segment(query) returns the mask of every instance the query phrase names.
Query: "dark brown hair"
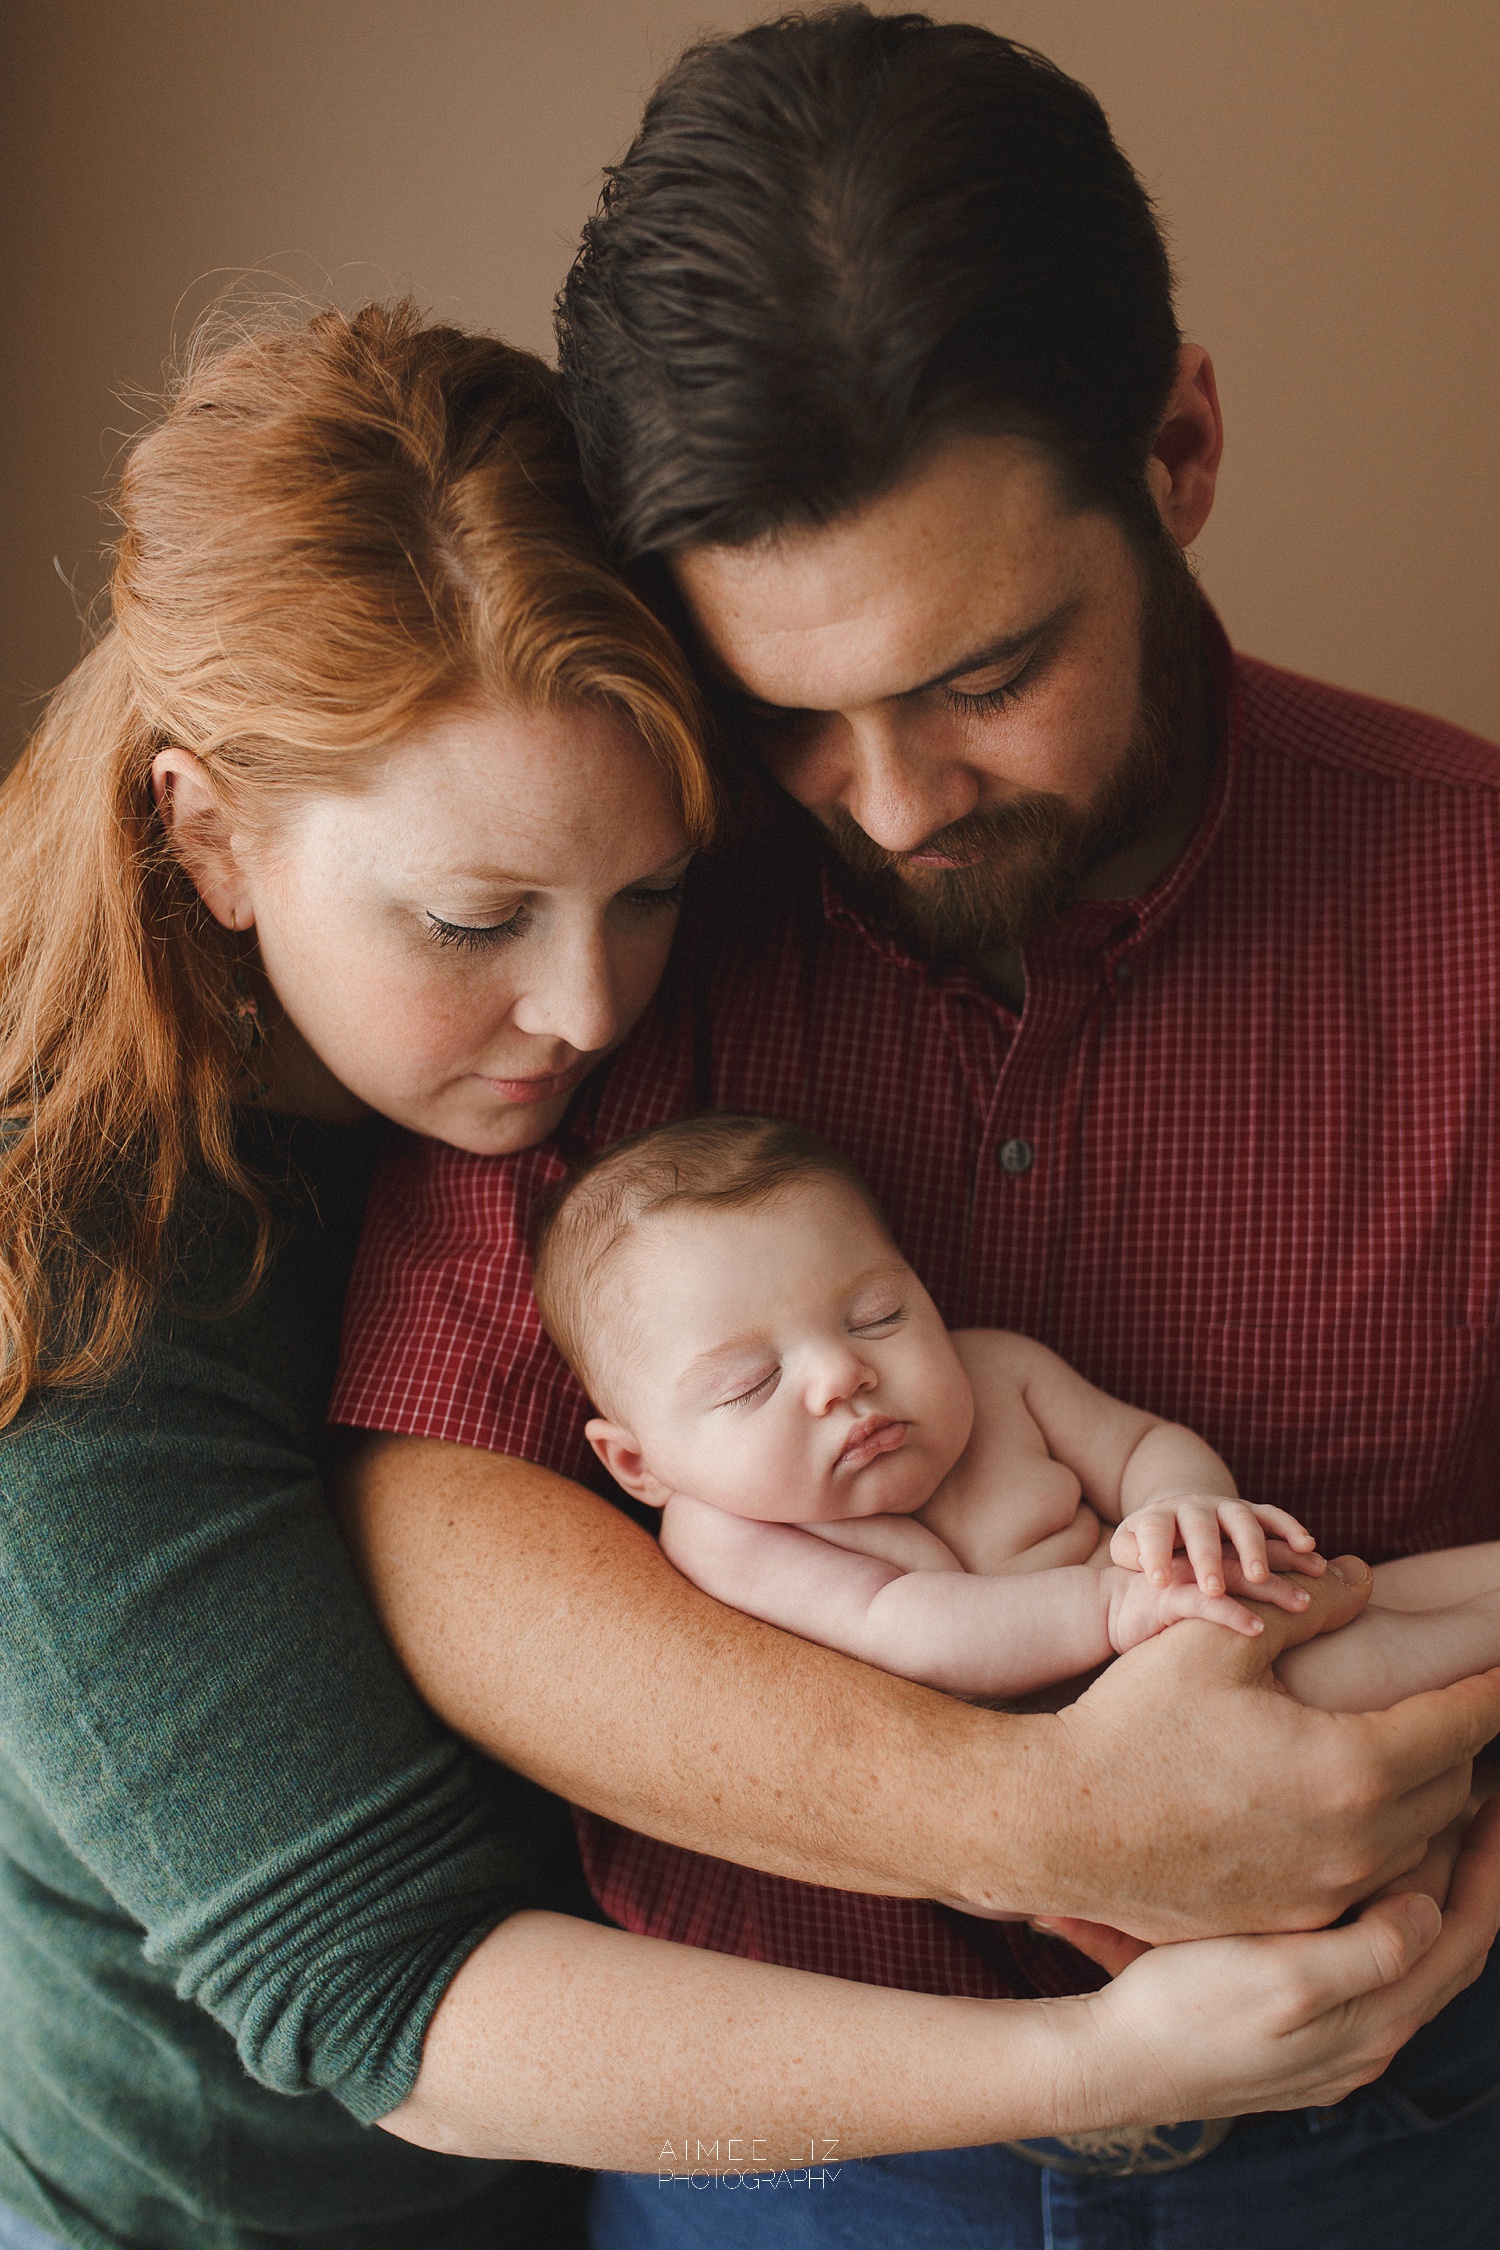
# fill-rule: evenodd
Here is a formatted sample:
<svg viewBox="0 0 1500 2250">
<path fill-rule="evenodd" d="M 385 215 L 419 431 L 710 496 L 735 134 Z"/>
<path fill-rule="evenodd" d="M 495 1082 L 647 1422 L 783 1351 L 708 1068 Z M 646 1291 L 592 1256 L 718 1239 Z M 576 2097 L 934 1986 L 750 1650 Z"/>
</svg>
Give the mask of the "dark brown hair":
<svg viewBox="0 0 1500 2250">
<path fill-rule="evenodd" d="M 586 477 L 614 545 L 628 558 L 696 543 L 742 544 L 791 523 L 825 523 L 892 484 L 926 447 L 951 434 L 1009 431 L 1039 439 L 1054 460 L 1069 504 L 1107 506 L 1134 532 L 1155 518 L 1142 473 L 1175 377 L 1178 342 L 1169 261 L 1151 204 L 1092 94 L 1040 54 L 976 26 L 844 5 L 778 19 L 689 49 L 654 90 L 633 147 L 612 171 L 557 306 L 561 375 Z"/>
</svg>

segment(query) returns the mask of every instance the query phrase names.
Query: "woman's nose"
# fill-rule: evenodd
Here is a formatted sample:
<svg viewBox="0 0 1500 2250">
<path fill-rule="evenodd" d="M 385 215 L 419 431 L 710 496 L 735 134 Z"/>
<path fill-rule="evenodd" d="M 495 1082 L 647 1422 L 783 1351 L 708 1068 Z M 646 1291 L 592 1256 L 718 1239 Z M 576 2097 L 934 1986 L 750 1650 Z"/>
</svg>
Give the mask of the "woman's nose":
<svg viewBox="0 0 1500 2250">
<path fill-rule="evenodd" d="M 533 1036 L 554 1038 L 581 1053 L 597 1052 L 611 1045 L 619 1029 L 619 1007 L 608 957 L 603 942 L 587 939 L 557 940 L 538 949 L 536 969 L 511 1013 L 518 1029 Z"/>
</svg>

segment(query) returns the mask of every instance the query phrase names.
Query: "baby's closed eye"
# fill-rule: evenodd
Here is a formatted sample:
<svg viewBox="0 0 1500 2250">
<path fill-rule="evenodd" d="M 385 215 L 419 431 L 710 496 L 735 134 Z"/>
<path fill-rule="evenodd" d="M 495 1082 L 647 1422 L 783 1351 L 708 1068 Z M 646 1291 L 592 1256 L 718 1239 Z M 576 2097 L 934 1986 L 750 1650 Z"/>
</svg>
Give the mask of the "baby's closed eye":
<svg viewBox="0 0 1500 2250">
<path fill-rule="evenodd" d="M 715 1402 L 717 1408 L 735 1408 L 750 1405 L 771 1394 L 778 1382 L 781 1370 L 779 1365 L 774 1365 L 758 1375 L 743 1387 L 737 1387 L 730 1395 L 722 1397 Z M 743 1376 L 733 1378 L 737 1386 L 743 1383 Z"/>
</svg>

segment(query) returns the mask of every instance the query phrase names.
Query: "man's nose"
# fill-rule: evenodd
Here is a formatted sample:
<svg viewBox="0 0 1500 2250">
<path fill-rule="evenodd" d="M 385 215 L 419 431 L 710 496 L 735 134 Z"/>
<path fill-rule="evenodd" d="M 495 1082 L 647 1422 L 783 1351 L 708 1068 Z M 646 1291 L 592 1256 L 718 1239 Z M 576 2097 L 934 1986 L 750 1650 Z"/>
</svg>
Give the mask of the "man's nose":
<svg viewBox="0 0 1500 2250">
<path fill-rule="evenodd" d="M 981 799 L 978 780 L 943 727 L 927 724 L 919 728 L 911 716 L 879 706 L 872 711 L 854 714 L 845 720 L 844 771 L 840 800 L 843 808 L 878 846 L 891 852 L 912 852 L 943 828 L 973 812 Z"/>
</svg>

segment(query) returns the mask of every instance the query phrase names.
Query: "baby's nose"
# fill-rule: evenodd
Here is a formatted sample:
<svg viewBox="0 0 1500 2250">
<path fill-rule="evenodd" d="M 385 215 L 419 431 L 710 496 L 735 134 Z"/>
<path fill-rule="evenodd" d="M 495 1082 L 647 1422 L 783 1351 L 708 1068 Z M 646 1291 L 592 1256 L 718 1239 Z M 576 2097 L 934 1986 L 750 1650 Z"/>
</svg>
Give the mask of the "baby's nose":
<svg viewBox="0 0 1500 2250">
<path fill-rule="evenodd" d="M 875 1379 L 874 1371 L 854 1352 L 843 1350 L 830 1354 L 814 1373 L 811 1388 L 811 1400 L 816 1411 L 825 1412 L 873 1386 Z"/>
</svg>

